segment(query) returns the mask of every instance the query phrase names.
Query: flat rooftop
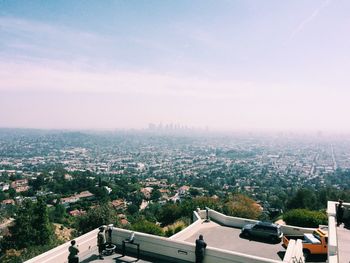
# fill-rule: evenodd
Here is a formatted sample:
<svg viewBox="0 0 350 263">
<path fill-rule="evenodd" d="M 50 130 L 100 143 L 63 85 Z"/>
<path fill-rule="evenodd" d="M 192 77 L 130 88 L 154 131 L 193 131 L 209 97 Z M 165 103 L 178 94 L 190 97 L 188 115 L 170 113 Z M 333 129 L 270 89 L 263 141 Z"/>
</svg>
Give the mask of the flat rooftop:
<svg viewBox="0 0 350 263">
<path fill-rule="evenodd" d="M 206 222 L 202 219 L 202 223 L 197 225 L 196 228 L 192 228 L 188 233 L 188 235 L 183 235 L 178 238 L 174 238 L 174 240 L 179 240 L 193 244 L 194 244 L 200 233 L 204 236 L 205 241 L 209 247 L 217 248 L 240 253 L 248 254 L 275 260 L 282 261 L 286 250 L 282 247 L 282 243 L 271 243 L 260 240 L 251 240 L 240 237 L 241 228 L 236 228 L 223 226 L 213 221 Z M 108 256 L 104 256 L 104 260 L 102 261 L 98 259 L 98 252 L 96 247 L 86 255 L 81 255 L 80 262 L 83 263 L 104 262 L 108 263 L 123 262 L 132 262 L 149 263 L 153 262 L 162 263 L 159 259 L 154 259 L 146 258 L 141 254 L 141 259 L 137 261 L 136 255 L 122 256 L 119 252 Z"/>
<path fill-rule="evenodd" d="M 271 243 L 264 240 L 240 238 L 241 229 L 232 227 L 223 226 L 213 221 L 207 222 L 202 219 L 202 223 L 191 229 L 187 235 L 182 235 L 177 238 L 172 239 L 187 242 L 193 244 L 201 233 L 204 237 L 205 241 L 209 247 L 217 248 L 240 253 L 247 254 L 274 260 L 282 261 L 285 254 L 286 250 L 282 245 L 282 242 L 276 243 Z M 119 248 L 118 252 L 108 256 L 104 256 L 104 260 L 102 261 L 98 259 L 98 254 L 97 247 L 96 247 L 86 255 L 81 254 L 80 263 L 92 263 L 103 262 L 107 263 L 126 262 L 152 263 L 154 262 L 161 263 L 166 262 L 159 259 L 148 258 L 141 254 L 138 261 L 135 254 L 129 254 L 126 256 L 122 256 Z M 349 234 L 349 230 L 342 228 L 337 229 L 344 234 L 340 239 L 344 244 L 350 244 Z M 318 256 L 314 255 L 306 262 L 314 262 L 321 263 L 327 260 L 326 256 Z M 349 263 L 349 261 L 344 261 L 340 260 L 339 263 Z M 343 258 L 348 257 L 343 254 Z"/>
<path fill-rule="evenodd" d="M 241 229 L 237 228 L 223 226 L 213 221 L 207 222 L 203 220 L 201 224 L 195 229 L 191 229 L 191 235 L 183 238 L 175 238 L 175 240 L 180 240 L 194 244 L 199 235 L 201 234 L 204 236 L 204 240 L 207 244 L 208 247 L 212 247 L 226 250 L 236 252 L 252 255 L 262 257 L 269 259 L 278 260 L 282 261 L 286 250 L 282 246 L 282 242 L 276 243 L 272 243 L 264 242 L 261 240 L 251 240 L 240 237 Z"/>
</svg>

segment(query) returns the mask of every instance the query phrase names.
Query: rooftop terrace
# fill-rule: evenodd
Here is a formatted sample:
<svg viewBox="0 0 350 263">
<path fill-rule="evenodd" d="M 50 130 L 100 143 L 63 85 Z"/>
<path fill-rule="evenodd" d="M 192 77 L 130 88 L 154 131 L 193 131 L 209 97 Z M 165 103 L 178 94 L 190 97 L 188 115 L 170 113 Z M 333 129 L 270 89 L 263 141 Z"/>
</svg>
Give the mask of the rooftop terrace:
<svg viewBox="0 0 350 263">
<path fill-rule="evenodd" d="M 194 212 L 194 223 L 182 231 L 169 238 L 160 237 L 142 233 L 135 233 L 135 242 L 140 244 L 140 260 L 137 261 L 136 250 L 133 246 L 128 247 L 126 256 L 121 256 L 121 247 L 122 241 L 129 237 L 130 231 L 113 227 L 112 236 L 112 242 L 117 245 L 117 252 L 110 256 L 106 256 L 104 261 L 98 260 L 97 255 L 96 239 L 98 230 L 92 231 L 76 239 L 78 245 L 80 250 L 80 262 L 156 262 L 194 262 L 194 243 L 199 234 L 203 234 L 204 238 L 208 245 L 205 256 L 205 263 L 211 262 L 220 263 L 232 262 L 259 263 L 296 262 L 305 262 L 302 253 L 302 244 L 297 242 L 288 246 L 288 252 L 283 248 L 280 243 L 276 244 L 269 243 L 258 240 L 250 240 L 239 237 L 241 227 L 246 224 L 256 222 L 256 221 L 242 218 L 230 217 L 209 209 L 210 222 L 205 222 L 206 210 L 199 210 Z M 350 255 L 350 230 L 340 227 L 337 228 L 335 222 L 335 202 L 328 202 L 329 228 L 328 263 L 349 263 Z M 66 263 L 67 261 L 69 243 L 66 243 L 37 257 L 25 262 L 28 263 Z M 296 227 L 292 226 L 280 226 L 285 235 L 299 235 L 305 233 L 311 233 L 314 229 Z M 315 257 L 315 262 L 325 262 L 326 257 L 320 258 Z M 345 204 L 346 207 L 350 207 L 350 204 Z"/>
<path fill-rule="evenodd" d="M 282 260 L 285 253 L 285 249 L 282 246 L 280 242 L 278 243 L 261 242 L 261 240 L 255 240 L 247 239 L 240 237 L 241 228 L 236 228 L 224 226 L 212 221 L 208 222 L 203 221 L 201 225 L 198 225 L 198 228 L 195 232 L 194 230 L 192 235 L 184 239 L 183 241 L 188 242 L 194 244 L 199 235 L 202 234 L 208 246 L 222 249 L 230 251 L 236 251 L 242 253 L 275 260 Z"/>
</svg>

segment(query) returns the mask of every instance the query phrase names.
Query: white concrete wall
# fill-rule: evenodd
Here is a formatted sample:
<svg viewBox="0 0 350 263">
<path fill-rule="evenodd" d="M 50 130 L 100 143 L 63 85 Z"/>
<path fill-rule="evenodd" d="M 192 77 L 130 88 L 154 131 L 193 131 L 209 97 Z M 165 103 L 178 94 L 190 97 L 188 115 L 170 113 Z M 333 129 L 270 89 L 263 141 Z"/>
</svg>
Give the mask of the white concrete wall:
<svg viewBox="0 0 350 263">
<path fill-rule="evenodd" d="M 184 240 L 191 236 L 196 230 L 198 225 L 202 224 L 202 220 L 203 221 L 199 215 L 195 210 L 193 213 L 193 220 L 194 222 L 190 225 L 179 232 L 168 238 L 171 239 L 179 239 Z"/>
<path fill-rule="evenodd" d="M 338 240 L 337 236 L 336 217 L 336 206 L 339 202 L 332 201 L 328 201 L 327 205 L 328 223 L 328 262 L 331 263 L 338 263 L 339 261 Z M 343 203 L 344 207 L 348 209 L 350 208 L 350 203 Z"/>
<path fill-rule="evenodd" d="M 209 209 L 209 214 L 210 218 L 219 223 L 223 225 L 232 227 L 241 228 L 245 225 L 255 223 L 259 221 L 254 220 L 243 218 L 227 216 L 214 210 Z M 305 228 L 293 226 L 285 225 L 281 225 L 281 229 L 284 234 L 287 235 L 302 235 L 305 233 L 311 233 L 316 229 L 312 228 Z"/>
<path fill-rule="evenodd" d="M 169 261 L 178 262 L 195 262 L 195 245 L 186 242 L 173 240 L 166 238 L 143 233 L 135 232 L 135 243 L 139 243 L 141 254 L 148 255 L 158 258 L 169 259 Z M 239 253 L 208 247 L 206 251 L 204 263 L 257 263 L 279 263 L 282 262 Z M 64 244 L 34 258 L 25 263 L 65 263 L 67 262 L 69 242 Z M 94 230 L 76 239 L 79 246 L 80 253 L 79 254 L 81 258 L 90 254 L 96 249 L 96 239 L 98 230 Z M 130 236 L 131 231 L 117 228 L 114 228 L 112 234 L 112 241 L 120 248 L 123 240 Z M 127 245 L 127 250 L 136 252 L 136 247 L 134 246 Z M 198 222 L 202 222 L 199 219 Z"/>
<path fill-rule="evenodd" d="M 193 222 L 197 222 L 195 221 L 202 219 L 199 213 L 200 213 L 200 210 L 196 211 L 193 211 Z"/>
<path fill-rule="evenodd" d="M 288 247 L 284 256 L 283 261 L 284 262 L 291 262 L 292 260 L 293 255 L 294 253 L 294 249 L 296 245 L 296 240 L 293 240 L 293 239 L 289 241 L 288 246 Z"/>
<path fill-rule="evenodd" d="M 329 223 L 328 232 L 328 252 L 327 250 L 328 258 L 328 262 L 331 263 L 337 263 L 339 262 L 338 255 L 338 247 L 337 236 L 336 223 L 335 216 L 328 216 L 328 225 Z"/>
<path fill-rule="evenodd" d="M 160 237 L 142 233 L 135 233 L 135 242 L 140 244 L 140 249 L 143 254 L 148 254 L 156 256 L 160 256 L 169 258 L 176 259 L 176 262 L 182 261 L 185 262 L 195 262 L 195 245 L 186 242 L 168 239 L 169 238 Z M 207 246 L 204 263 L 208 263 L 212 262 L 219 263 L 268 263 L 282 262 L 239 253 L 208 247 Z M 112 235 L 112 239 L 114 243 L 121 244 L 122 240 L 130 236 L 131 231 L 115 228 Z M 134 246 L 129 247 L 135 251 Z"/>
<path fill-rule="evenodd" d="M 255 220 L 254 220 L 243 218 L 227 216 L 214 210 L 210 209 L 209 210 L 209 218 L 223 225 L 227 226 L 240 228 L 247 224 L 255 223 L 259 221 Z"/>
<path fill-rule="evenodd" d="M 331 263 L 339 263 L 338 252 L 337 231 L 336 226 L 336 204 L 339 202 L 328 201 L 327 205 L 328 223 L 328 262 Z"/>
<path fill-rule="evenodd" d="M 305 233 L 311 233 L 316 230 L 314 229 L 316 228 L 304 228 L 295 226 L 285 225 L 281 225 L 281 231 L 282 231 L 284 235 L 303 235 Z"/>
<path fill-rule="evenodd" d="M 336 203 L 334 202 L 328 202 L 327 212 L 328 214 L 328 255 L 332 256 L 333 255 L 337 255 L 337 239 L 336 220 Z"/>
<path fill-rule="evenodd" d="M 69 259 L 67 259 L 69 254 L 68 249 L 70 245 L 70 241 L 59 246 L 40 255 L 25 262 L 26 263 L 67 263 Z M 79 256 L 81 257 L 91 253 L 95 249 L 97 245 L 97 237 L 98 229 L 96 229 L 83 235 L 75 239 L 77 243 L 79 251 L 80 251 Z"/>
<path fill-rule="evenodd" d="M 293 239 L 289 241 L 288 247 L 283 260 L 283 263 L 295 263 L 293 262 L 304 263 L 305 261 L 305 260 L 302 249 L 302 241 L 301 239 L 293 240 Z"/>
<path fill-rule="evenodd" d="M 201 219 L 205 219 L 206 217 L 206 210 L 203 210 L 197 209 L 197 211 L 196 211 L 199 216 Z"/>
</svg>

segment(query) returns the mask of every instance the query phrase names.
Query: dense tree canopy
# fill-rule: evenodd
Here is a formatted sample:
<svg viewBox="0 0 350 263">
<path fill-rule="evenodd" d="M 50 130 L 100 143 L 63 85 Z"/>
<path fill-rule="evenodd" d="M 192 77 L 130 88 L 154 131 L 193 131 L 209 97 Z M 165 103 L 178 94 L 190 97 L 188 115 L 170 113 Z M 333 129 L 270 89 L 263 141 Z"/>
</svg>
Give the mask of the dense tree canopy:
<svg viewBox="0 0 350 263">
<path fill-rule="evenodd" d="M 104 204 L 89 210 L 86 215 L 81 216 L 78 220 L 77 225 L 77 230 L 82 233 L 85 233 L 97 228 L 102 225 L 114 224 L 115 226 L 117 223 L 116 213 L 113 208 L 106 204 Z"/>
<path fill-rule="evenodd" d="M 11 235 L 7 237 L 5 244 L 13 248 L 17 248 L 19 249 L 31 246 L 38 245 L 43 245 L 52 244 L 55 240 L 55 236 L 53 230 L 53 225 L 49 222 L 48 212 L 45 201 L 42 199 L 40 199 L 35 203 L 29 200 L 24 200 L 22 205 L 19 208 L 16 215 L 14 225 L 9 228 Z"/>
</svg>

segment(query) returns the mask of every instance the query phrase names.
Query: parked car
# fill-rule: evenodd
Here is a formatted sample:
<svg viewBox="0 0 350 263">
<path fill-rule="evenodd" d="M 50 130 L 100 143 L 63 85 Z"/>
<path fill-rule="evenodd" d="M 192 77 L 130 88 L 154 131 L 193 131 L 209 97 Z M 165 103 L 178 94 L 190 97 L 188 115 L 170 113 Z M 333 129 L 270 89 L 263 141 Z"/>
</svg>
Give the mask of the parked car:
<svg viewBox="0 0 350 263">
<path fill-rule="evenodd" d="M 328 232 L 325 231 L 321 229 L 317 229 L 312 233 L 306 233 L 302 235 L 298 236 L 299 235 L 287 235 L 283 237 L 283 245 L 286 249 L 287 248 L 290 240 L 293 239 L 300 239 L 302 240 L 303 250 L 304 255 L 306 259 L 311 254 L 327 254 L 328 248 Z"/>
<path fill-rule="evenodd" d="M 253 237 L 267 239 L 270 241 L 276 242 L 280 242 L 283 236 L 283 234 L 281 230 L 279 225 L 267 222 L 262 222 L 260 221 L 254 224 L 248 224 L 243 227 L 241 233 L 242 236 L 248 238 Z"/>
</svg>

